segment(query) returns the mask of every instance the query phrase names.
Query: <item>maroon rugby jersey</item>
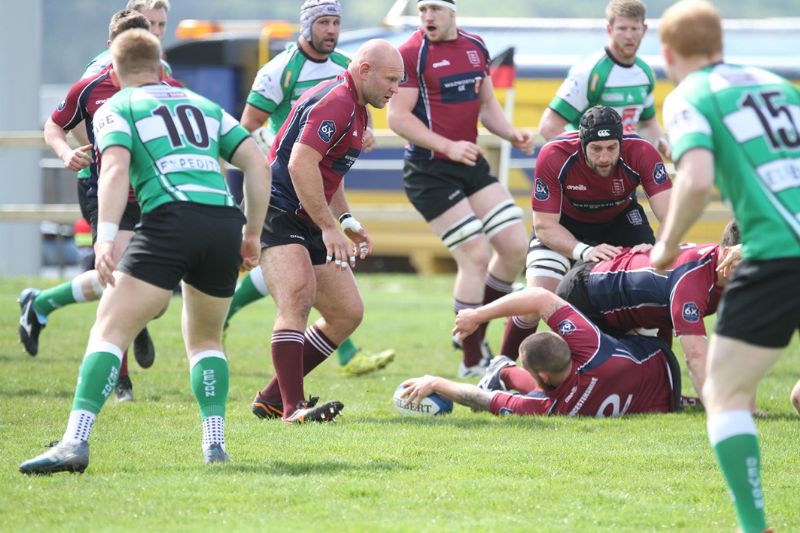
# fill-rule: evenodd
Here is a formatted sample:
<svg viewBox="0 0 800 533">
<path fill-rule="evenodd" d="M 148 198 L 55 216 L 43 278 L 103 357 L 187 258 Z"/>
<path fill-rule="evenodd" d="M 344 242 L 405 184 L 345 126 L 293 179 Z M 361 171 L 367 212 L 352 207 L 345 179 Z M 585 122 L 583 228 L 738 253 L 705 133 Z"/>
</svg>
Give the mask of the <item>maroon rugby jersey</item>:
<svg viewBox="0 0 800 533">
<path fill-rule="evenodd" d="M 296 214 L 310 221 L 297 196 L 288 168 L 289 161 L 294 143 L 308 145 L 323 156 L 319 166 L 323 181 L 325 198 L 328 205 L 346 173 L 359 157 L 363 142 L 363 135 L 368 121 L 366 108 L 358 103 L 359 99 L 349 72 L 345 71 L 336 78 L 322 83 L 307 91 L 295 104 L 288 118 L 274 139 L 268 159 L 272 169 L 272 191 L 270 203 L 273 207 Z"/>
<path fill-rule="evenodd" d="M 547 322 L 551 329 L 566 341 L 572 354 L 572 371 L 565 381 L 552 391 L 535 391 L 521 396 L 497 391 L 492 399 L 490 409 L 495 414 L 588 416 L 605 417 L 636 413 L 671 412 L 673 403 L 673 381 L 661 343 L 651 338 L 640 336 L 629 336 L 618 339 L 602 332 L 570 305 L 565 305 L 552 314 Z"/>
<path fill-rule="evenodd" d="M 585 223 L 606 223 L 620 215 L 634 201 L 637 186 L 642 185 L 648 197 L 670 189 L 671 182 L 662 159 L 655 148 L 647 141 L 635 135 L 625 136 L 622 143 L 619 161 L 611 175 L 607 177 L 598 176 L 587 165 L 577 132 L 572 132 L 552 140 L 543 146 L 537 158 L 531 201 L 532 211 L 555 214 L 563 214 L 577 221 Z"/>
<path fill-rule="evenodd" d="M 664 330 L 674 329 L 676 335 L 707 335 L 703 317 L 715 313 L 723 288 L 716 286 L 719 245 L 713 244 L 698 245 L 683 245 L 673 266 L 667 272 L 656 272 L 650 261 L 650 253 L 632 253 L 628 249 L 612 259 L 599 262 L 592 268 L 587 281 L 589 299 L 610 326 L 619 331 L 627 331 L 636 328 L 658 328 Z"/>
<path fill-rule="evenodd" d="M 480 110 L 480 91 L 485 78 L 489 75 L 489 51 L 480 37 L 458 29 L 457 39 L 440 42 L 429 42 L 423 29 L 418 29 L 399 49 L 404 61 L 406 80 L 400 87 L 419 88 L 419 96 L 412 113 L 432 131 L 450 140 L 475 142 L 477 138 L 477 126 Z M 405 158 L 413 160 L 438 158 L 449 160 L 445 155 L 410 143 L 406 149 Z"/>
</svg>

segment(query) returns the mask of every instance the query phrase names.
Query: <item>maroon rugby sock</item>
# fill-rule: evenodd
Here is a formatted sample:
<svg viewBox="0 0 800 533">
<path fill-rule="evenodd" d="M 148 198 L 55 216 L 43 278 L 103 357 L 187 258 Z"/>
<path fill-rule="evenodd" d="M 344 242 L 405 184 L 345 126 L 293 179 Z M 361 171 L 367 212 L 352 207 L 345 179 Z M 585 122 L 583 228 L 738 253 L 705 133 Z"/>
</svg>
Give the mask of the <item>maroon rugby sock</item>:
<svg viewBox="0 0 800 533">
<path fill-rule="evenodd" d="M 306 329 L 304 336 L 305 339 L 303 351 L 303 376 L 307 375 L 327 358 L 338 346 L 329 340 L 315 324 Z M 282 401 L 281 396 L 281 391 L 276 374 L 266 387 L 259 392 L 260 397 L 268 402 L 275 403 Z"/>
<path fill-rule="evenodd" d="M 479 364 L 482 358 L 481 345 L 483 338 L 483 333 L 479 328 L 469 336 L 461 339 L 463 354 L 463 362 L 464 366 L 469 367 L 475 366 Z M 480 304 L 462 302 L 454 298 L 454 309 L 456 313 L 461 310 L 478 308 Z"/>
<path fill-rule="evenodd" d="M 518 358 L 519 347 L 523 340 L 532 334 L 536 332 L 538 323 L 532 324 L 526 322 L 519 317 L 510 317 L 507 321 L 502 345 L 499 353 L 508 357 L 514 360 Z"/>
<path fill-rule="evenodd" d="M 128 376 L 128 352 L 126 349 L 123 353 L 119 374 L 119 378 L 123 377 Z"/>
<path fill-rule="evenodd" d="M 512 283 L 501 280 L 489 273 L 487 273 L 486 280 L 483 304 L 484 305 L 488 304 L 512 292 Z M 480 325 L 477 331 L 480 335 L 481 342 L 485 337 L 487 328 L 489 324 L 488 322 Z"/>
<path fill-rule="evenodd" d="M 302 332 L 291 330 L 277 330 L 273 332 L 271 344 L 272 350 L 272 358 L 280 390 L 281 399 L 284 407 L 284 417 L 291 415 L 296 409 L 297 403 L 304 399 L 303 380 L 303 362 L 304 336 Z"/>
</svg>

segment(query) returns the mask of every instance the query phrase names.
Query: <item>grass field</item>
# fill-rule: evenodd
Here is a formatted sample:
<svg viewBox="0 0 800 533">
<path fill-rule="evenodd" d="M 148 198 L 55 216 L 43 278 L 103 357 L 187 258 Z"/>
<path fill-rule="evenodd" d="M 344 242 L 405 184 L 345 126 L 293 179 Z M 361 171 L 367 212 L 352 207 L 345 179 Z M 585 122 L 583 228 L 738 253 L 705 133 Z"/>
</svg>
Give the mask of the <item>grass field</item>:
<svg viewBox="0 0 800 533">
<path fill-rule="evenodd" d="M 357 378 L 341 377 L 335 359 L 322 366 L 306 381 L 306 392 L 345 402 L 344 415 L 334 424 L 291 426 L 256 419 L 248 410 L 253 396 L 272 374 L 269 346 L 273 309 L 270 301 L 260 301 L 239 313 L 227 334 L 226 347 L 231 366 L 231 391 L 228 404 L 227 443 L 232 463 L 207 467 L 202 460 L 198 411 L 190 389 L 179 324 L 180 303 L 176 298 L 165 316 L 150 325 L 158 353 L 155 365 L 145 372 L 130 362 L 136 402 L 121 405 L 109 399 L 92 434 L 90 466 L 85 474 L 27 478 L 16 471 L 19 463 L 41 452 L 49 441 L 59 439 L 64 430 L 79 365 L 96 306 L 88 303 L 54 313 L 42 335 L 39 356 L 28 357 L 17 342 L 18 294 L 26 285 L 51 286 L 52 281 L 16 279 L 0 280 L 0 427 L 3 451 L 0 472 L 0 513 L 3 531 L 486 531 L 734 531 L 734 513 L 707 441 L 703 412 L 607 419 L 496 417 L 457 406 L 451 416 L 424 419 L 400 417 L 391 404 L 392 391 L 404 378 L 429 373 L 454 377 L 459 358 L 449 345 L 451 276 L 423 278 L 405 275 L 366 275 L 359 278 L 368 314 L 354 339 L 369 350 L 395 347 L 399 358 L 381 372 Z M 757 422 L 762 438 L 767 509 L 770 525 L 780 532 L 800 531 L 800 493 L 798 489 L 800 420 L 787 402 L 790 389 L 800 376 L 798 337 L 760 388 L 759 406 L 768 414 Z M 497 347 L 502 328 L 498 322 L 489 329 L 493 345 Z"/>
</svg>

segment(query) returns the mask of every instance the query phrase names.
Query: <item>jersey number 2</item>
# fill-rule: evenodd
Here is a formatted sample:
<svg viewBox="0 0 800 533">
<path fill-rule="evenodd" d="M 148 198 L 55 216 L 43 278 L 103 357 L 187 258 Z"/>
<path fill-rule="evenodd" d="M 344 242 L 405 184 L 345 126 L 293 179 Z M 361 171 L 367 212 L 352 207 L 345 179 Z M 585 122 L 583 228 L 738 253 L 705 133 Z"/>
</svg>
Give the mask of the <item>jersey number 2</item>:
<svg viewBox="0 0 800 533">
<path fill-rule="evenodd" d="M 194 106 L 190 105 L 179 105 L 175 107 L 175 113 L 183 130 L 184 136 L 187 142 L 199 148 L 207 148 L 209 145 L 209 136 L 204 116 L 201 110 Z M 167 106 L 162 105 L 153 110 L 152 114 L 160 117 L 164 122 L 169 137 L 170 143 L 173 148 L 178 148 L 184 145 L 174 119 Z"/>
</svg>

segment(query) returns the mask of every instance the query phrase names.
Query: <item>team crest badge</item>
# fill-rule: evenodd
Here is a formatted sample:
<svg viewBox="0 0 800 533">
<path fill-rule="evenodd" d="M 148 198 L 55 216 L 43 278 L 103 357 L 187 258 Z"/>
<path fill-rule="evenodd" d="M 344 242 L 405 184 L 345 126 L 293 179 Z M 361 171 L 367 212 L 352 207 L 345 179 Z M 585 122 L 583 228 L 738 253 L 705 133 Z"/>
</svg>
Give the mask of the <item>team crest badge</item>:
<svg viewBox="0 0 800 533">
<path fill-rule="evenodd" d="M 611 179 L 611 185 L 612 193 L 616 195 L 620 195 L 624 194 L 624 183 L 622 179 Z"/>
<path fill-rule="evenodd" d="M 542 179 L 536 177 L 535 184 L 534 197 L 540 201 L 545 201 L 549 199 L 549 190 L 547 186 Z"/>
<path fill-rule="evenodd" d="M 575 332 L 577 329 L 576 325 L 569 319 L 565 319 L 558 324 L 557 328 L 559 333 L 562 337 L 567 336 Z"/>
<path fill-rule="evenodd" d="M 63 100 L 58 104 L 57 109 L 58 111 L 62 111 L 64 110 L 66 105 L 66 101 L 64 100 Z"/>
<path fill-rule="evenodd" d="M 477 51 L 472 50 L 468 50 L 467 52 L 466 50 L 467 57 L 471 65 L 476 67 L 480 66 L 480 58 Z"/>
<path fill-rule="evenodd" d="M 331 120 L 324 120 L 320 125 L 318 131 L 318 135 L 324 142 L 329 143 L 336 132 L 336 128 L 335 123 Z"/>
<path fill-rule="evenodd" d="M 683 312 L 682 312 L 684 320 L 691 323 L 697 323 L 700 319 L 700 312 L 698 306 L 693 302 L 688 302 L 683 305 Z"/>
<path fill-rule="evenodd" d="M 655 167 L 653 173 L 653 179 L 656 184 L 661 184 L 665 182 L 667 178 L 667 173 L 664 163 L 658 163 Z"/>
<path fill-rule="evenodd" d="M 639 226 L 643 224 L 643 219 L 641 213 L 637 210 L 631 210 L 625 215 L 630 224 L 634 226 Z"/>
</svg>

